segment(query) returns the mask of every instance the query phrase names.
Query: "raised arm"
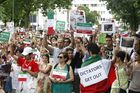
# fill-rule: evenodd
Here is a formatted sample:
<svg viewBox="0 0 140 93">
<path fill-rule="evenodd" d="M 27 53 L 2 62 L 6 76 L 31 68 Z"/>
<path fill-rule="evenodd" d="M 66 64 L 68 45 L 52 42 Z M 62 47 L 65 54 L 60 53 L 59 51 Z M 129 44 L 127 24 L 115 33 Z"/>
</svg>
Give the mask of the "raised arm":
<svg viewBox="0 0 140 93">
<path fill-rule="evenodd" d="M 51 51 L 51 54 L 54 50 L 54 47 L 53 47 L 47 43 L 49 42 L 47 36 L 48 35 L 44 35 L 43 42 L 42 42 L 44 47 L 48 49 L 50 53 Z"/>
</svg>

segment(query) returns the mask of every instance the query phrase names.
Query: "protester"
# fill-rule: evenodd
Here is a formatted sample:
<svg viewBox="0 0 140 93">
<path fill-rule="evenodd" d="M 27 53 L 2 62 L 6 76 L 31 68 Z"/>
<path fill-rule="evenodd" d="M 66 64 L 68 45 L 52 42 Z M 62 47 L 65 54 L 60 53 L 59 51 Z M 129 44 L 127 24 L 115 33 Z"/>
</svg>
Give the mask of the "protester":
<svg viewBox="0 0 140 93">
<path fill-rule="evenodd" d="M 130 77 L 131 75 L 131 79 L 129 87 L 129 92 L 127 93 L 140 93 L 140 83 L 139 79 L 140 75 L 140 49 L 136 50 L 134 55 L 135 59 L 136 60 L 129 65 L 127 65 L 127 72 Z"/>
<path fill-rule="evenodd" d="M 100 56 L 104 59 L 106 58 L 106 50 L 104 46 L 100 46 L 100 53 L 99 51 Z"/>
<path fill-rule="evenodd" d="M 54 36 L 50 38 L 51 45 L 55 47 L 57 47 L 57 38 L 58 37 Z"/>
<path fill-rule="evenodd" d="M 106 51 L 106 58 L 108 59 L 112 59 L 113 53 L 113 45 L 112 36 L 110 35 L 106 35 L 106 47 L 105 45 Z"/>
<path fill-rule="evenodd" d="M 22 53 L 23 57 L 19 57 L 15 55 L 14 54 L 13 50 L 14 51 L 13 47 L 11 47 L 11 51 L 12 57 L 16 60 L 17 60 L 18 67 L 19 65 L 21 68 L 18 75 L 19 85 L 17 91 L 18 92 L 30 93 L 34 93 L 35 92 L 36 82 L 36 78 L 39 70 L 38 68 L 38 64 L 33 60 L 32 59 L 32 48 L 30 47 L 25 47 Z M 26 77 L 25 79 L 26 79 L 25 81 L 19 80 L 23 78 Z M 24 77 L 23 76 L 24 74 Z"/>
<path fill-rule="evenodd" d="M 75 45 L 77 46 L 74 50 L 71 48 L 66 48 L 66 53 L 67 51 L 69 59 L 67 63 L 68 64 L 70 64 L 73 70 L 74 74 L 73 90 L 75 93 L 80 93 L 80 87 L 79 89 L 80 80 L 77 70 L 77 69 L 81 67 L 82 63 L 82 59 L 84 56 L 82 52 L 82 50 L 81 46 Z M 76 53 L 73 53 L 74 52 Z"/>
<path fill-rule="evenodd" d="M 81 84 L 80 86 L 81 92 L 82 93 L 105 93 L 107 90 L 108 92 L 108 90 L 112 84 L 112 83 L 115 79 L 115 74 L 113 65 L 111 65 L 110 70 L 108 76 L 108 78 L 95 84 L 85 87 Z M 84 67 L 96 62 L 99 62 L 97 61 L 101 60 L 101 56 L 99 54 L 100 49 L 99 48 L 97 45 L 98 44 L 92 43 L 90 43 L 87 47 L 88 51 L 90 55 L 90 57 L 84 62 L 83 63 L 81 67 Z"/>
<path fill-rule="evenodd" d="M 54 66 L 51 72 L 50 77 L 50 78 L 52 82 L 52 93 L 72 93 L 72 82 L 74 79 L 73 71 L 70 65 L 67 64 L 68 58 L 68 57 L 67 53 L 63 52 L 62 52 L 58 55 L 59 61 L 59 63 Z M 60 75 L 59 73 L 64 73 Z"/>
<path fill-rule="evenodd" d="M 45 47 L 50 51 L 48 52 L 52 53 L 53 57 L 53 64 L 59 63 L 58 62 L 58 58 L 57 57 L 59 53 L 65 51 L 67 47 L 64 46 L 64 39 L 62 37 L 57 39 L 57 47 L 55 47 L 51 45 L 48 44 L 48 39 L 46 35 L 44 38 Z M 70 46 L 72 46 L 71 44 Z"/>
<path fill-rule="evenodd" d="M 128 79 L 127 74 L 125 70 L 125 62 L 124 64 L 126 58 L 128 62 L 130 60 L 130 56 L 125 52 L 124 51 L 120 51 L 116 53 L 115 68 L 116 68 L 115 72 L 116 70 L 116 79 L 113 83 L 111 89 L 111 93 L 119 93 L 123 92 L 124 93 L 125 92 L 126 93 L 126 89 L 128 88 Z"/>
<path fill-rule="evenodd" d="M 140 31 L 137 31 L 135 35 L 133 46 L 133 50 L 132 50 L 130 55 L 133 62 L 134 61 L 135 61 L 134 57 L 135 59 L 134 55 L 136 50 L 137 51 L 140 47 Z"/>
<path fill-rule="evenodd" d="M 39 71 L 37 79 L 37 84 L 38 82 L 37 87 L 37 93 L 49 93 L 46 91 L 50 91 L 49 88 L 50 90 L 50 86 L 51 80 L 50 82 L 49 76 L 52 66 L 49 60 L 49 55 L 47 54 L 42 54 L 42 59 L 39 65 Z"/>
<path fill-rule="evenodd" d="M 64 38 L 64 47 L 67 47 L 71 44 L 71 40 L 68 38 Z"/>
</svg>

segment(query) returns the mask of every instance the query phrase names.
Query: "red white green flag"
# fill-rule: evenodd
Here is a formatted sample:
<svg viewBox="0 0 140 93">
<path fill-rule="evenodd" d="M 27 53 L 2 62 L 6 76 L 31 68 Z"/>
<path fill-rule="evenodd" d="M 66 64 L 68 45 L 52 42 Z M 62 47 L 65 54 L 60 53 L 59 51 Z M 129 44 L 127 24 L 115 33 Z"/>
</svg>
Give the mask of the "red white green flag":
<svg viewBox="0 0 140 93">
<path fill-rule="evenodd" d="M 19 73 L 18 77 L 18 81 L 26 82 L 27 80 L 27 73 Z"/>
<path fill-rule="evenodd" d="M 50 11 L 49 9 L 47 13 L 48 19 L 47 23 L 48 27 L 48 31 L 47 34 L 49 35 L 53 35 L 55 32 L 53 26 L 54 28 L 54 11 L 50 9 Z"/>
</svg>

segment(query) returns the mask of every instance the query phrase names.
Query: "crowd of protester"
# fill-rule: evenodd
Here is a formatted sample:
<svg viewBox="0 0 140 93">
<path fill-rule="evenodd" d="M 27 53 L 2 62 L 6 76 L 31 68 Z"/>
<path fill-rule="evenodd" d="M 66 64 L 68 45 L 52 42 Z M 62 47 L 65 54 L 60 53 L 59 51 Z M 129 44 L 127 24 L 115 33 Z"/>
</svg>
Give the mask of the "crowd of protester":
<svg viewBox="0 0 140 93">
<path fill-rule="evenodd" d="M 127 90 L 130 93 L 140 93 L 140 83 L 139 79 L 140 75 L 140 32 L 138 31 L 134 37 L 134 41 L 133 48 L 132 52 L 130 53 L 121 49 L 117 40 L 121 36 L 117 34 L 113 35 L 106 35 L 106 43 L 102 44 L 98 43 L 97 36 L 98 38 L 98 33 L 91 35 L 88 39 L 84 37 L 74 37 L 74 33 L 75 32 L 71 31 L 68 37 L 61 34 L 49 35 L 45 33 L 42 38 L 42 34 L 29 31 L 23 32 L 25 33 L 14 32 L 11 39 L 10 43 L 0 43 L 0 83 L 1 93 L 4 89 L 3 93 L 126 93 Z M 102 85 L 98 83 L 85 88 L 80 82 L 80 78 L 78 74 L 78 69 L 89 65 L 101 59 L 107 59 L 111 61 L 111 68 L 114 73 L 112 76 L 108 76 L 108 80 L 103 80 Z M 63 77 L 64 78 L 59 79 L 53 74 L 58 72 L 56 71 L 60 71 L 67 75 Z"/>
</svg>

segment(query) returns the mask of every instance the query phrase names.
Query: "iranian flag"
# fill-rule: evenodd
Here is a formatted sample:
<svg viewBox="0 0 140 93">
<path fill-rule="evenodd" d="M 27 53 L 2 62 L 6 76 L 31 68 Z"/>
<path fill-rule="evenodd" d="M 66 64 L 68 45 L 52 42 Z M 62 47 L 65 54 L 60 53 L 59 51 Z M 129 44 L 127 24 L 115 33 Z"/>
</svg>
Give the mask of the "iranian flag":
<svg viewBox="0 0 140 93">
<path fill-rule="evenodd" d="M 27 81 L 27 73 L 19 73 L 18 77 L 18 81 L 25 82 Z"/>
<path fill-rule="evenodd" d="M 102 62 L 102 66 L 103 66 L 105 73 L 106 71 L 107 77 L 107 78 L 103 80 L 101 80 L 101 81 L 94 84 L 92 84 L 89 86 L 83 86 L 85 85 L 81 83 L 80 86 L 81 93 L 104 93 L 109 89 L 116 78 L 114 64 L 113 65 L 111 61 L 103 60 L 105 59 L 101 60 L 103 59 L 99 60 Z M 86 60 L 82 65 L 82 67 L 89 66 L 87 64 L 91 63 L 92 64 L 93 64 L 99 61 L 98 59 L 98 61 L 94 58 L 90 58 Z M 87 77 L 89 76 L 88 74 Z"/>
<path fill-rule="evenodd" d="M 52 77 L 58 79 L 66 80 L 67 72 L 67 71 L 62 70 L 58 70 L 54 69 L 52 73 Z"/>
<path fill-rule="evenodd" d="M 90 34 L 92 34 L 92 24 L 88 23 L 77 23 L 77 33 Z"/>
<path fill-rule="evenodd" d="M 47 27 L 48 25 L 48 30 L 47 34 L 50 35 L 54 35 L 55 33 L 53 26 L 54 26 L 54 11 L 52 10 L 48 10 L 47 17 L 48 15 Z"/>
<path fill-rule="evenodd" d="M 129 32 L 127 31 L 123 32 L 122 32 L 121 36 L 124 37 L 128 37 L 129 36 Z"/>
</svg>

